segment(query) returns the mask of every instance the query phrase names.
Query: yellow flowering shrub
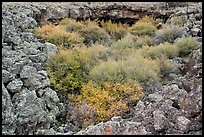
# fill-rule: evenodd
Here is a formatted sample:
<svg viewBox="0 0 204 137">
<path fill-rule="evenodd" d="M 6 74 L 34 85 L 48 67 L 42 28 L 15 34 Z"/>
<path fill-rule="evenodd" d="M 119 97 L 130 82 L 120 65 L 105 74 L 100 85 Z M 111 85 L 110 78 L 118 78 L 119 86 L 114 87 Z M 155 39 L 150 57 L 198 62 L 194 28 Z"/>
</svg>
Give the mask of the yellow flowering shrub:
<svg viewBox="0 0 204 137">
<path fill-rule="evenodd" d="M 85 112 L 83 108 L 82 110 L 80 111 L 84 113 L 84 120 L 85 124 L 94 122 L 96 123 L 109 120 L 111 117 L 119 115 L 126 111 L 129 108 L 128 103 L 137 101 L 138 100 L 143 97 L 144 94 L 140 85 L 139 84 L 131 85 L 127 83 L 123 84 L 119 83 L 114 83 L 104 82 L 103 84 L 99 85 L 98 84 L 91 81 L 87 82 L 89 83 L 84 84 L 81 90 L 81 94 L 76 96 L 74 100 L 77 105 L 81 108 L 83 106 L 87 106 Z M 90 113 L 95 113 L 90 119 L 89 115 Z M 91 120 L 94 119 L 95 121 Z"/>
<path fill-rule="evenodd" d="M 75 44 L 79 44 L 79 43 L 83 42 L 84 38 L 79 35 L 78 33 L 74 32 L 70 33 L 72 32 L 67 32 L 62 28 L 59 26 L 50 25 L 46 25 L 41 27 L 36 30 L 36 35 L 37 37 L 42 38 L 46 41 L 54 44 L 60 46 L 58 45 L 62 45 L 66 47 L 74 47 Z"/>
</svg>

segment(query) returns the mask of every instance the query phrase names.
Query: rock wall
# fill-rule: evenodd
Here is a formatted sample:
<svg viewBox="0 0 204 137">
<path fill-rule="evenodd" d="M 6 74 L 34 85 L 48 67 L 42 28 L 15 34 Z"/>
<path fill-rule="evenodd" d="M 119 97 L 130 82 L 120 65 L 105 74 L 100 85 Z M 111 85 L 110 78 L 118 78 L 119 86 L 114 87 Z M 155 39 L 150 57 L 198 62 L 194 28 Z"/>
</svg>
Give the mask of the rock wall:
<svg viewBox="0 0 204 137">
<path fill-rule="evenodd" d="M 63 105 L 60 101 L 56 93 L 49 86 L 50 84 L 45 67 L 45 63 L 48 57 L 51 52 L 57 52 L 56 46 L 50 43 L 41 43 L 34 35 L 34 29 L 39 26 L 43 19 L 55 22 L 63 18 L 68 17 L 77 19 L 98 18 L 107 18 L 131 21 L 135 21 L 145 15 L 152 15 L 157 18 L 163 18 L 169 19 L 173 17 L 182 15 L 186 16 L 189 20 L 186 26 L 188 33 L 198 37 L 199 40 L 202 39 L 202 13 L 201 3 L 189 3 L 187 7 L 173 7 L 165 3 L 148 3 L 144 2 L 118 3 L 106 3 L 102 2 L 94 3 L 42 3 L 29 2 L 15 3 L 16 2 L 8 3 L 2 3 L 2 134 L 7 135 L 40 134 L 75 134 L 67 131 L 62 127 L 62 132 L 57 132 L 52 128 L 56 123 L 56 119 L 63 111 Z M 160 92 L 148 95 L 147 99 L 139 102 L 135 109 L 133 117 L 129 120 L 118 117 L 111 120 L 105 123 L 99 123 L 98 125 L 89 127 L 83 131 L 76 134 L 175 134 L 185 133 L 192 134 L 201 134 L 202 124 L 201 126 L 202 117 L 201 119 L 202 100 L 201 96 L 202 88 L 201 82 L 202 78 L 202 74 L 201 51 L 197 51 L 191 55 L 190 62 L 196 62 L 188 64 L 185 70 L 185 75 L 181 77 L 183 88 L 180 89 L 177 84 L 171 84 L 163 88 Z M 70 126 L 66 125 L 66 128 Z"/>
<path fill-rule="evenodd" d="M 63 109 L 63 105 L 60 101 L 55 91 L 49 88 L 50 82 L 45 69 L 45 64 L 48 53 L 56 51 L 51 48 L 55 48 L 52 44 L 46 43 L 41 43 L 35 38 L 33 33 L 34 29 L 37 25 L 37 23 L 33 17 L 33 15 L 40 12 L 39 10 L 34 8 L 27 10 L 22 6 L 11 7 L 3 5 L 2 12 L 2 134 L 34 134 L 39 130 L 44 129 L 48 129 L 54 125 L 56 117 L 61 113 Z"/>
<path fill-rule="evenodd" d="M 167 3 L 165 2 L 159 2 L 161 3 L 153 2 L 125 2 L 121 3 L 115 2 L 53 2 L 41 2 L 40 4 L 35 2 L 25 2 L 23 3 L 16 3 L 14 4 L 19 6 L 20 6 L 29 14 L 33 12 L 34 9 L 35 13 L 33 17 L 34 17 L 38 23 L 43 24 L 42 20 L 43 21 L 49 21 L 55 23 L 64 18 L 82 19 L 84 20 L 89 18 L 92 19 L 110 19 L 115 21 L 119 21 L 123 23 L 128 23 L 132 24 L 133 23 L 137 20 L 146 15 L 150 15 L 156 18 L 165 18 L 167 19 L 174 11 L 170 8 L 169 8 Z M 14 3 L 9 3 L 6 4 L 12 7 Z"/>
<path fill-rule="evenodd" d="M 69 3 L 62 2 L 60 3 L 45 3 L 41 5 L 39 5 L 35 3 L 32 4 L 36 6 L 42 11 L 43 11 L 43 14 L 39 15 L 37 15 L 37 18 L 44 18 L 48 20 L 53 21 L 59 20 L 63 18 L 85 19 L 106 19 L 104 18 L 115 20 L 127 20 L 128 22 L 128 19 L 137 20 L 146 15 L 152 15 L 156 17 L 161 17 L 162 15 L 164 16 L 167 14 L 164 11 L 165 6 L 166 6 L 164 2 L 162 3 L 142 3 L 138 2 L 134 3 L 129 2 L 131 3 L 106 2 L 93 2 L 89 3 L 85 2 Z"/>
</svg>

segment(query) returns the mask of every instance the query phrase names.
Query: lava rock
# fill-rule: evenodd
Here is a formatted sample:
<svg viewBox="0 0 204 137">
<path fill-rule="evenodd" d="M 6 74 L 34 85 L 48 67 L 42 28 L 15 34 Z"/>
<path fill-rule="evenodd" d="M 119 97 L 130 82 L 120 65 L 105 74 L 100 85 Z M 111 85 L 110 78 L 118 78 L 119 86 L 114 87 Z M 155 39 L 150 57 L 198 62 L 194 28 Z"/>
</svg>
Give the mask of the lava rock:
<svg viewBox="0 0 204 137">
<path fill-rule="evenodd" d="M 155 110 L 153 113 L 154 117 L 153 115 L 154 119 L 154 126 L 156 131 L 161 131 L 167 128 L 168 124 L 167 120 L 165 116 L 164 112 L 163 112 L 159 110 Z"/>
<path fill-rule="evenodd" d="M 185 133 L 189 130 L 190 124 L 191 121 L 185 117 L 183 116 L 178 116 L 177 119 L 175 126 L 176 126 L 178 130 L 183 131 L 181 132 Z"/>
<path fill-rule="evenodd" d="M 22 86 L 23 86 L 23 83 L 20 79 L 16 79 L 12 81 L 7 85 L 7 89 L 12 92 L 19 92 L 20 91 Z"/>
</svg>

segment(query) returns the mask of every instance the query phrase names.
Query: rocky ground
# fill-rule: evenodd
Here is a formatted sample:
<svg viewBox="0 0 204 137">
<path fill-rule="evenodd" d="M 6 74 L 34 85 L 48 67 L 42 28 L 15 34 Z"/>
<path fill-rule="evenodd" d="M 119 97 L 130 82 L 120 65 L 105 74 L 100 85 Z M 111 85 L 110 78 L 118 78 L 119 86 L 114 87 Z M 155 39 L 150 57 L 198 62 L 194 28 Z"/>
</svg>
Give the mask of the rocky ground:
<svg viewBox="0 0 204 137">
<path fill-rule="evenodd" d="M 12 3 L 2 3 L 2 134 L 7 135 L 42 134 L 61 134 L 65 135 L 72 134 L 162 134 L 202 134 L 202 3 L 194 3 L 180 4 L 168 3 L 124 3 L 47 3 Z M 111 18 L 115 20 L 124 20 L 128 22 L 137 20 L 145 15 L 152 15 L 157 18 L 164 18 L 168 21 L 175 16 L 182 16 L 188 20 L 184 25 L 187 33 L 197 38 L 200 43 L 200 48 L 192 53 L 187 61 L 181 58 L 177 58 L 171 61 L 175 64 L 175 70 L 170 74 L 171 78 L 167 85 L 165 85 L 151 93 L 146 95 L 143 100 L 139 101 L 132 112 L 122 117 L 114 117 L 109 121 L 90 126 L 84 130 L 76 133 L 72 124 L 68 122 L 57 129 L 55 129 L 56 120 L 63 111 L 64 106 L 60 101 L 56 92 L 49 87 L 50 83 L 44 65 L 49 54 L 53 52 L 57 52 L 56 46 L 50 43 L 43 43 L 34 37 L 33 33 L 35 28 L 42 24 L 41 21 L 45 18 L 55 22 L 63 18 L 68 17 L 79 19 L 85 19 L 89 17 L 96 18 Z"/>
</svg>

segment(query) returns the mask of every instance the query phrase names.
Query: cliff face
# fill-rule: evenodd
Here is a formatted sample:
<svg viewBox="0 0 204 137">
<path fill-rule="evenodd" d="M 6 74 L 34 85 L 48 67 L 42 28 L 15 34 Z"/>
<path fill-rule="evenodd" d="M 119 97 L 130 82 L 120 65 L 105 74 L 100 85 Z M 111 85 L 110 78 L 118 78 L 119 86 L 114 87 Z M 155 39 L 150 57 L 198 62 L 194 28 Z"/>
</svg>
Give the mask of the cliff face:
<svg viewBox="0 0 204 137">
<path fill-rule="evenodd" d="M 123 23 L 131 23 L 146 15 L 151 15 L 157 18 L 165 18 L 167 21 L 176 16 L 181 16 L 188 19 L 184 25 L 186 32 L 196 37 L 201 43 L 202 35 L 202 3 L 189 3 L 181 7 L 177 6 L 175 8 L 172 4 L 160 3 L 142 3 L 140 2 L 128 3 L 48 3 L 3 3 L 2 8 L 2 134 L 74 134 L 70 133 L 56 132 L 52 127 L 56 124 L 56 119 L 63 111 L 63 105 L 60 101 L 55 91 L 50 88 L 50 82 L 45 67 L 45 63 L 48 57 L 51 52 L 57 52 L 56 46 L 50 43 L 41 43 L 33 34 L 35 28 L 42 24 L 43 19 L 56 23 L 63 18 L 85 19 L 89 18 L 110 19 L 117 21 L 124 21 Z M 169 85 L 162 87 L 162 90 L 156 93 L 150 94 L 142 101 L 138 103 L 133 112 L 134 114 L 127 119 L 119 117 L 115 117 L 110 121 L 89 127 L 83 131 L 76 134 L 186 134 L 201 134 L 202 128 L 202 82 L 202 57 L 201 49 L 192 53 L 188 62 L 185 66 L 181 63 L 181 69 L 185 68 L 185 75 L 179 75 L 173 78 Z"/>
</svg>

